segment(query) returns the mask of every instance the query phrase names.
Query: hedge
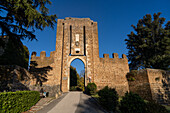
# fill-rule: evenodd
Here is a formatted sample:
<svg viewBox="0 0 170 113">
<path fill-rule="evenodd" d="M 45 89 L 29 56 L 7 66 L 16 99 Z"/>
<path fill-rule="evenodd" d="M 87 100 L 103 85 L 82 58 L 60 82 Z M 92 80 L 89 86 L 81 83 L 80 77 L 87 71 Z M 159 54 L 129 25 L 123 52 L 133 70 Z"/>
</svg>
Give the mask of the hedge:
<svg viewBox="0 0 170 113">
<path fill-rule="evenodd" d="M 4 92 L 0 93 L 0 113 L 20 113 L 28 110 L 39 101 L 40 97 L 40 96 L 39 92 L 35 91 L 17 91 L 15 92 Z"/>
</svg>

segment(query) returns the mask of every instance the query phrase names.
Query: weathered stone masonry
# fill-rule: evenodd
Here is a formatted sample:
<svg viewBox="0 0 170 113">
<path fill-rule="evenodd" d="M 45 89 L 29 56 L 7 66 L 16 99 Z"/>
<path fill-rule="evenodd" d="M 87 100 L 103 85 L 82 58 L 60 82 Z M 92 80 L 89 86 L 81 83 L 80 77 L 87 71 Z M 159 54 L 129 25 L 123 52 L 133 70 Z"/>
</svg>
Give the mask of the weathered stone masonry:
<svg viewBox="0 0 170 113">
<path fill-rule="evenodd" d="M 139 70 L 136 76 L 135 77 L 135 81 L 129 81 L 129 89 L 130 91 L 138 94 L 143 98 L 147 100 L 154 100 L 159 103 L 162 104 L 170 105 L 170 72 L 158 69 L 150 69 L 146 68 L 148 69 Z"/>
<path fill-rule="evenodd" d="M 85 66 L 85 86 L 89 82 L 87 78 L 91 77 L 92 81 L 96 83 L 98 87 L 98 89 L 100 89 L 107 85 L 116 89 L 120 95 L 123 95 L 129 89 L 128 87 L 128 83 L 126 79 L 126 73 L 129 72 L 128 59 L 127 61 L 126 55 L 122 54 L 122 58 L 118 58 L 118 54 L 114 53 L 113 54 L 113 58 L 109 58 L 109 54 L 104 54 L 104 58 L 99 58 L 98 32 L 97 24 L 98 23 L 93 21 L 88 18 L 67 18 L 63 19 L 58 19 L 57 28 L 56 45 L 56 49 L 55 51 L 51 53 L 50 57 L 45 57 L 45 52 L 41 52 L 40 57 L 37 57 L 35 53 L 32 54 L 31 61 L 36 63 L 39 64 L 35 67 L 37 68 L 41 68 L 47 66 L 49 66 L 53 69 L 48 72 L 49 76 L 47 76 L 48 80 L 48 81 L 44 82 L 44 84 L 54 85 L 58 84 L 61 85 L 61 89 L 64 93 L 65 92 L 69 91 L 70 77 L 70 65 L 73 60 L 78 58 L 78 59 L 82 60 Z"/>
</svg>

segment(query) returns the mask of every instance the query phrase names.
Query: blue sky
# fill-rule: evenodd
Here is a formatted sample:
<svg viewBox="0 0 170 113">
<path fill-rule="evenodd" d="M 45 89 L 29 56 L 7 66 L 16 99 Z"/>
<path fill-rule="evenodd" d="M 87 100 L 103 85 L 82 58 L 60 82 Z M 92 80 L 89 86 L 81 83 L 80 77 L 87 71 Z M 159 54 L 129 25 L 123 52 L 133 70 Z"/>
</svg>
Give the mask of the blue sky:
<svg viewBox="0 0 170 113">
<path fill-rule="evenodd" d="M 122 54 L 127 54 L 128 50 L 127 51 L 124 39 L 127 38 L 127 34 L 129 34 L 134 29 L 130 26 L 133 25 L 131 24 L 136 25 L 139 19 L 143 18 L 144 15 L 149 14 L 153 14 L 158 12 L 162 12 L 161 17 L 165 17 L 166 19 L 166 23 L 170 18 L 170 0 L 115 0 L 51 0 L 52 4 L 52 5 L 47 8 L 49 8 L 50 14 L 56 14 L 59 19 L 63 19 L 66 17 L 74 17 L 83 18 L 87 17 L 94 21 L 98 22 L 99 44 L 99 53 L 100 57 L 103 57 L 103 54 L 106 53 L 110 55 L 111 58 L 112 53 L 118 53 L 120 58 Z M 35 34 L 38 40 L 39 41 L 28 41 L 26 40 L 22 42 L 29 48 L 30 54 L 34 51 L 38 52 L 37 53 L 37 56 L 39 56 L 41 51 L 46 51 L 47 56 L 49 56 L 51 51 L 55 51 L 56 37 L 56 28 L 57 24 L 55 24 L 54 29 L 46 28 L 42 31 L 36 30 Z M 75 60 L 72 64 L 73 66 L 77 66 L 78 72 L 83 69 L 83 64 L 84 63 L 75 63 L 79 60 Z"/>
</svg>

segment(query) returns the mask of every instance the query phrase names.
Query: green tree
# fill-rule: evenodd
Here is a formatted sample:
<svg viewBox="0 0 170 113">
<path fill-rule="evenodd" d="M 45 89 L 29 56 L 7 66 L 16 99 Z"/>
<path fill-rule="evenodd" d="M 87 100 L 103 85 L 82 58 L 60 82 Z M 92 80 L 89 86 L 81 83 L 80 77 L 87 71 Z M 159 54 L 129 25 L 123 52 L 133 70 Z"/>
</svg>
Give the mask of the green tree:
<svg viewBox="0 0 170 113">
<path fill-rule="evenodd" d="M 48 15 L 49 11 L 47 7 L 46 6 L 47 4 L 51 4 L 50 0 L 1 0 L 0 3 L 0 27 L 2 36 L 6 35 L 10 37 L 15 38 L 23 39 L 27 38 L 31 40 L 36 39 L 35 35 L 33 34 L 36 28 L 37 29 L 42 30 L 46 27 L 50 26 L 52 29 L 54 25 L 55 22 L 56 24 L 56 15 Z"/>
<path fill-rule="evenodd" d="M 18 65 L 23 67 L 28 68 L 28 64 L 29 56 L 28 48 L 22 44 L 21 40 L 26 39 L 32 40 L 35 39 L 37 40 L 34 34 L 35 30 L 37 29 L 42 30 L 46 27 L 50 27 L 53 28 L 54 24 L 55 22 L 56 24 L 56 15 L 49 15 L 49 11 L 46 5 L 51 4 L 50 0 L 0 0 L 0 31 L 1 37 L 9 36 L 9 40 L 6 47 L 4 42 L 1 38 L 0 41 L 0 48 L 2 48 L 6 51 L 4 53 L 0 58 L 0 64 L 7 65 Z"/>
<path fill-rule="evenodd" d="M 70 66 L 70 89 L 73 90 L 73 89 L 76 90 L 80 90 L 84 91 L 84 77 L 81 77 L 77 72 L 76 68 L 75 68 L 72 66 Z"/>
<path fill-rule="evenodd" d="M 132 25 L 132 28 L 133 26 L 135 32 L 132 31 L 131 34 L 128 34 L 128 39 L 125 39 L 128 51 L 128 55 L 127 55 L 130 62 L 130 69 L 148 68 L 152 68 L 161 69 L 170 70 L 170 26 L 170 21 L 169 21 L 165 24 L 165 18 L 161 17 L 162 18 L 159 17 L 161 13 L 156 13 L 153 15 L 153 19 L 152 16 L 149 14 L 145 15 L 143 18 L 138 21 L 137 26 Z M 164 24 L 165 26 L 163 27 Z"/>
<path fill-rule="evenodd" d="M 78 86 L 77 85 L 78 82 L 77 82 L 79 78 L 79 76 L 76 70 L 77 69 L 72 66 L 70 66 L 70 87 L 74 86 Z"/>
<path fill-rule="evenodd" d="M 20 39 L 10 38 L 9 38 L 5 45 L 4 52 L 0 57 L 0 65 L 18 65 L 27 69 L 28 69 L 29 57 L 29 51 L 27 47 L 23 45 L 23 44 Z"/>
</svg>

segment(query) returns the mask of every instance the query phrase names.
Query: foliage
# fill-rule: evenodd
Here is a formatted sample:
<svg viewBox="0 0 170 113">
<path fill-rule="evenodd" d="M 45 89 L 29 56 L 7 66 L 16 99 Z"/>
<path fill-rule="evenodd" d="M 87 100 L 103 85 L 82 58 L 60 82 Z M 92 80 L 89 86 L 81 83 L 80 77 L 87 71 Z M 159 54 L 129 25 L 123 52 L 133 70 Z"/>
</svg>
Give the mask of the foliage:
<svg viewBox="0 0 170 113">
<path fill-rule="evenodd" d="M 75 86 L 77 86 L 77 80 L 79 76 L 76 70 L 77 69 L 71 66 L 70 67 L 70 87 Z"/>
<path fill-rule="evenodd" d="M 115 89 L 114 88 L 110 88 L 107 86 L 106 85 L 103 89 L 98 92 L 99 97 L 99 101 L 103 107 L 110 111 L 116 111 L 116 109 L 118 106 L 118 98 L 119 98 L 117 93 Z"/>
<path fill-rule="evenodd" d="M 94 95 L 96 93 L 97 89 L 97 87 L 95 83 L 88 83 L 86 88 L 86 92 L 87 94 Z"/>
<path fill-rule="evenodd" d="M 165 107 L 153 101 L 152 102 L 148 102 L 147 105 L 147 113 L 168 113 L 168 112 Z"/>
<path fill-rule="evenodd" d="M 80 77 L 76 70 L 77 69 L 71 66 L 70 67 L 70 90 L 73 91 L 77 90 L 80 91 L 84 91 L 84 77 L 82 77 L 84 76 Z"/>
<path fill-rule="evenodd" d="M 28 69 L 29 57 L 29 51 L 27 47 L 23 45 L 23 43 L 19 40 L 21 39 L 9 38 L 8 39 L 8 40 L 6 44 L 4 45 L 7 46 L 3 49 L 5 49 L 3 54 L 0 57 L 0 65 L 18 65 L 27 69 Z"/>
<path fill-rule="evenodd" d="M 0 25 L 1 33 L 2 35 L 6 35 L 11 37 L 19 39 L 23 39 L 27 38 L 31 40 L 36 39 L 35 35 L 33 34 L 36 28 L 37 29 L 42 30 L 46 27 L 50 26 L 52 29 L 56 21 L 55 19 L 57 18 L 56 15 L 48 15 L 49 13 L 49 11 L 46 5 L 51 4 L 50 0 L 1 0 L 0 3 Z"/>
<path fill-rule="evenodd" d="M 127 73 L 126 77 L 128 81 L 134 81 L 135 79 L 136 74 L 137 76 L 137 70 L 131 70 L 131 71 Z"/>
<path fill-rule="evenodd" d="M 135 32 L 131 32 L 131 34 L 128 34 L 128 39 L 125 39 L 127 47 L 128 50 L 129 48 L 128 54 L 128 58 L 130 62 L 130 69 L 148 68 L 152 68 L 161 69 L 170 70 L 169 63 L 170 65 L 170 21 L 168 21 L 165 25 L 165 27 L 163 27 L 165 20 L 165 18 L 161 17 L 162 18 L 159 17 L 161 13 L 155 13 L 153 16 L 153 20 L 150 14 L 145 15 L 143 18 L 138 21 L 137 26 L 132 25 L 132 28 L 133 26 Z"/>
<path fill-rule="evenodd" d="M 31 107 L 37 103 L 40 98 L 39 96 L 39 92 L 35 91 L 19 91 L 15 92 L 6 92 L 0 93 L 0 112 L 3 113 L 19 113 L 29 110 L 30 108 Z"/>
<path fill-rule="evenodd" d="M 84 77 L 80 77 L 79 79 L 78 77 L 78 88 L 82 91 L 84 91 Z"/>
<path fill-rule="evenodd" d="M 71 86 L 70 89 L 70 91 L 83 91 L 83 89 L 81 87 L 77 86 Z"/>
<path fill-rule="evenodd" d="M 77 86 L 71 86 L 70 89 L 70 91 L 77 91 Z"/>
<path fill-rule="evenodd" d="M 119 108 L 121 112 L 122 113 L 147 113 L 146 110 L 146 104 L 142 98 L 138 95 L 136 94 L 131 93 L 133 92 L 128 93 L 128 91 L 122 99 L 120 103 L 121 104 Z"/>
</svg>

